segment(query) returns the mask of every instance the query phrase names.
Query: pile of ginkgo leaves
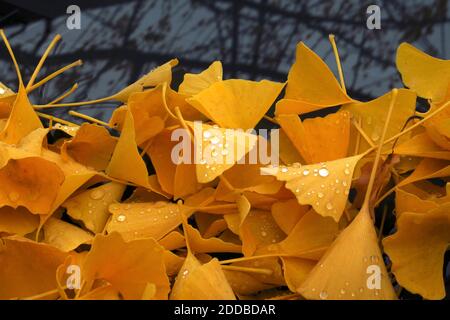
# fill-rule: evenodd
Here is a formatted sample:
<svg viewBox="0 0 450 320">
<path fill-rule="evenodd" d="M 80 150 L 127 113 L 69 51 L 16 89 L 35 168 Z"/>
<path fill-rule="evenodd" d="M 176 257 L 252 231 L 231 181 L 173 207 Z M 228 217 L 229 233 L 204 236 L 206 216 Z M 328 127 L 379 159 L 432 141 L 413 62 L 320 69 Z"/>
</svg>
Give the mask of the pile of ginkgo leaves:
<svg viewBox="0 0 450 320">
<path fill-rule="evenodd" d="M 303 43 L 298 43 L 295 61 L 285 83 L 222 78 L 222 63 L 216 62 L 199 74 L 184 74 L 183 82 L 176 88 L 172 83 L 172 69 L 179 61 L 172 60 L 158 67 L 118 93 L 94 101 L 62 103 L 78 86 L 45 105 L 33 105 L 28 98 L 29 93 L 65 71 L 80 64 L 75 62 L 37 81 L 41 67 L 60 37 L 53 39 L 27 84 L 23 82 L 19 68 L 5 34 L 0 32 L 16 69 L 19 83 L 17 93 L 0 83 L 0 299 L 398 299 L 402 291 L 417 294 L 426 299 L 441 299 L 445 297 L 444 255 L 450 244 L 450 197 L 445 183 L 450 174 L 450 61 L 436 59 L 407 44 L 399 45 L 396 62 L 405 86 L 366 103 L 354 100 L 346 92 L 343 73 L 334 39 L 330 35 L 339 73 L 339 82 L 326 64 Z M 234 155 L 231 163 L 214 164 L 173 162 L 173 149 L 179 142 L 172 139 L 173 130 L 185 129 L 189 134 L 188 146 L 216 144 L 211 129 L 237 140 L 261 141 L 267 138 L 241 131 L 254 128 L 264 118 L 279 128 L 279 166 L 241 161 L 251 151 L 251 142 L 240 153 L 221 143 L 219 157 Z M 122 102 L 107 123 L 74 111 L 70 107 L 91 106 L 106 101 Z M 80 125 L 50 115 L 53 108 L 65 108 L 69 114 L 86 120 Z M 425 114 L 416 111 L 417 97 L 426 99 L 430 108 Z M 194 121 L 202 121 L 203 135 L 194 135 Z M 274 114 L 268 115 L 270 107 L 275 105 Z"/>
</svg>

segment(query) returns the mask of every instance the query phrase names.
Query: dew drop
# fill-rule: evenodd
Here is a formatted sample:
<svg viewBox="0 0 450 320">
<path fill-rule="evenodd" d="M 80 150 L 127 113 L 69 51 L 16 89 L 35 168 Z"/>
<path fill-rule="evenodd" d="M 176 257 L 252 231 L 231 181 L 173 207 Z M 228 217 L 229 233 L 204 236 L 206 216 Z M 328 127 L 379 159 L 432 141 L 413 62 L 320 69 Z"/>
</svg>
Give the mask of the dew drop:
<svg viewBox="0 0 450 320">
<path fill-rule="evenodd" d="M 281 170 L 281 172 L 285 173 L 288 172 L 288 168 L 284 167 L 282 167 Z"/>
<path fill-rule="evenodd" d="M 267 232 L 263 231 L 262 230 L 261 234 L 264 238 L 265 237 L 267 236 Z"/>
<path fill-rule="evenodd" d="M 328 293 L 325 291 L 321 291 L 319 295 L 320 299 L 324 300 L 328 298 Z"/>
<path fill-rule="evenodd" d="M 215 136 L 211 138 L 210 142 L 214 145 L 218 144 L 220 141 L 220 139 L 216 136 Z"/>
<path fill-rule="evenodd" d="M 203 137 L 206 139 L 208 139 L 212 136 L 211 132 L 207 131 L 204 131 L 203 133 Z"/>
<path fill-rule="evenodd" d="M 318 192 L 317 196 L 320 198 L 323 198 L 324 196 L 325 195 L 321 192 Z"/>
<path fill-rule="evenodd" d="M 347 167 L 344 171 L 345 174 L 348 175 L 350 174 L 350 171 Z"/>
<path fill-rule="evenodd" d="M 345 289 L 342 288 L 340 291 L 340 292 L 343 296 L 346 292 Z"/>
<path fill-rule="evenodd" d="M 326 207 L 328 210 L 332 210 L 333 209 L 333 205 L 331 203 L 327 203 L 326 206 Z"/>
<path fill-rule="evenodd" d="M 309 175 L 310 171 L 307 169 L 306 168 L 303 172 L 304 177 L 305 176 Z"/>
<path fill-rule="evenodd" d="M 99 189 L 92 191 L 90 195 L 90 197 L 94 200 L 99 200 L 103 198 L 105 194 L 103 190 L 97 190 Z"/>
<path fill-rule="evenodd" d="M 119 222 L 124 222 L 126 220 L 126 216 L 122 214 L 121 214 L 117 216 L 116 220 Z"/>
<path fill-rule="evenodd" d="M 319 171 L 319 175 L 322 177 L 326 177 L 330 174 L 329 173 L 328 169 L 324 168 L 321 168 Z"/>
</svg>

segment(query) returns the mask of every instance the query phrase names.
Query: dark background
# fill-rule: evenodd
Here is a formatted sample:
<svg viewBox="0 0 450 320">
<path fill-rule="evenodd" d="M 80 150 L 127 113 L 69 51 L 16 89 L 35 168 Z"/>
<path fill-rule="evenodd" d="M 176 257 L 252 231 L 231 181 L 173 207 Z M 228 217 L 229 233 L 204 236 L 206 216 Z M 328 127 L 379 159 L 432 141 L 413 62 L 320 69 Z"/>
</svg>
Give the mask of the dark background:
<svg viewBox="0 0 450 320">
<path fill-rule="evenodd" d="M 214 59 L 223 61 L 225 78 L 237 77 L 255 80 L 265 78 L 285 82 L 290 65 L 294 62 L 296 43 L 303 41 L 321 56 L 336 73 L 336 66 L 327 35 L 335 33 L 344 69 L 347 89 L 353 98 L 365 101 L 381 95 L 394 87 L 403 87 L 395 65 L 395 54 L 399 43 L 406 41 L 435 56 L 445 59 L 450 59 L 450 8 L 448 0 L 380 0 L 376 1 L 342 0 L 331 1 L 315 0 L 110 0 L 100 1 L 80 0 L 9 0 L 0 2 L 0 28 L 4 28 L 20 64 L 22 72 L 27 80 L 48 44 L 57 32 L 64 37 L 49 58 L 40 74 L 41 77 L 81 58 L 85 64 L 64 74 L 30 95 L 34 104 L 42 104 L 50 101 L 67 90 L 77 81 L 79 88 L 67 101 L 95 99 L 112 94 L 157 66 L 173 58 L 179 58 L 181 67 L 176 70 L 180 78 L 183 71 L 196 72 L 206 68 Z M 17 89 L 17 79 L 9 56 L 4 46 L 0 44 L 0 81 L 13 89 Z M 76 3 L 81 9 L 81 30 L 68 30 L 66 26 L 66 7 Z M 381 7 L 381 30 L 368 30 L 366 26 L 366 9 L 372 3 Z M 78 108 L 98 118 L 107 119 L 116 104 L 106 103 L 101 105 Z M 58 116 L 76 122 L 80 120 L 67 116 L 66 109 L 52 110 Z M 450 263 L 447 262 L 447 289 L 450 285 Z M 402 298 L 417 298 L 404 291 Z M 450 259 L 447 252 L 446 261 Z"/>
<path fill-rule="evenodd" d="M 62 34 L 63 39 L 48 60 L 40 75 L 41 77 L 80 58 L 85 64 L 66 73 L 33 94 L 32 101 L 37 104 L 49 102 L 78 82 L 80 86 L 68 101 L 100 98 L 113 93 L 158 65 L 175 57 L 180 59 L 180 66 L 184 71 L 195 72 L 207 67 L 213 60 L 222 60 L 226 76 L 253 79 L 266 78 L 285 82 L 289 68 L 294 61 L 296 43 L 303 41 L 325 59 L 331 68 L 336 71 L 335 61 L 328 39 L 330 33 L 335 33 L 343 64 L 347 86 L 352 97 L 362 100 L 367 100 L 383 94 L 395 86 L 402 86 L 395 64 L 395 52 L 400 42 L 407 41 L 440 58 L 450 58 L 450 8 L 447 0 L 370 1 L 348 0 L 329 1 L 319 0 L 116 0 L 99 1 L 78 0 L 39 1 L 9 0 L 0 2 L 0 27 L 5 29 L 25 76 L 30 75 L 44 50 L 56 33 Z M 17 86 L 16 76 L 4 46 L 0 46 L 0 81 L 13 88 Z M 381 30 L 368 30 L 366 26 L 366 10 L 369 4 L 378 4 L 381 9 Z M 68 30 L 66 26 L 66 7 L 76 3 L 81 9 L 81 30 Z M 107 118 L 115 104 L 105 104 L 100 107 L 82 108 L 84 112 L 103 118 Z"/>
</svg>

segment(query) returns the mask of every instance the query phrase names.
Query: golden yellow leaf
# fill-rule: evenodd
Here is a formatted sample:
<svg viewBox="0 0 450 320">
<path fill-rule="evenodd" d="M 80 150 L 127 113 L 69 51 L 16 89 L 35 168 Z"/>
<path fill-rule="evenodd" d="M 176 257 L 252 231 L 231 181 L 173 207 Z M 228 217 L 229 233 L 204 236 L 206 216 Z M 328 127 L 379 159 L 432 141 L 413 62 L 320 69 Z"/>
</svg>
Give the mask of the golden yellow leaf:
<svg viewBox="0 0 450 320">
<path fill-rule="evenodd" d="M 348 227 L 342 231 L 338 237 L 310 273 L 306 279 L 297 290 L 301 295 L 308 299 L 350 300 L 373 300 L 384 299 L 391 300 L 397 298 L 388 275 L 378 243 L 378 239 L 368 210 L 365 206 Z M 375 282 L 373 287 L 369 277 L 373 272 L 380 280 L 379 285 Z M 377 271 L 371 271 L 373 267 Z"/>
<path fill-rule="evenodd" d="M 330 107 L 350 102 L 353 100 L 346 95 L 331 71 L 319 56 L 318 56 L 302 42 L 297 45 L 296 54 L 296 61 L 289 72 L 285 98 L 288 99 L 298 100 L 304 103 L 319 105 L 323 107 Z"/>
<path fill-rule="evenodd" d="M 285 166 L 278 168 L 265 168 L 264 171 L 270 174 L 274 174 L 279 181 L 286 181 L 286 188 L 292 191 L 300 204 L 304 205 L 308 204 L 312 206 L 316 212 L 325 217 L 330 216 L 337 222 L 342 215 L 347 202 L 349 192 L 352 181 L 353 173 L 355 166 L 362 157 L 361 155 L 318 164 L 301 166 L 302 165 Z"/>
<path fill-rule="evenodd" d="M 253 129 L 265 114 L 278 96 L 283 88 L 285 84 L 264 80 L 258 82 L 236 79 L 222 81 L 216 82 L 190 99 L 186 100 L 197 109 L 220 126 L 226 128 L 245 129 Z"/>
<path fill-rule="evenodd" d="M 63 158 L 70 157 L 76 161 L 86 166 L 91 167 L 99 171 L 105 170 L 109 163 L 117 143 L 117 139 L 111 136 L 105 128 L 94 124 L 83 123 L 75 134 L 74 138 L 64 143 L 61 148 L 61 154 Z"/>
<path fill-rule="evenodd" d="M 184 77 L 184 81 L 180 84 L 178 92 L 187 96 L 193 96 L 199 93 L 214 83 L 222 80 L 223 73 L 221 61 L 215 61 L 206 69 L 198 74 L 185 73 Z"/>
<path fill-rule="evenodd" d="M 114 232 L 106 236 L 100 235 L 96 235 L 91 249 L 86 257 L 82 270 L 82 278 L 86 283 L 87 293 L 95 280 L 106 280 L 126 299 L 141 299 L 148 282 L 155 284 L 157 289 L 154 297 L 157 299 L 166 299 L 169 291 L 169 282 L 165 271 L 164 258 L 164 250 L 154 239 L 144 239 L 125 242 L 118 233 Z"/>
<path fill-rule="evenodd" d="M 408 291 L 422 295 L 426 299 L 443 299 L 445 296 L 445 288 L 443 274 L 444 255 L 450 242 L 450 216 L 449 214 L 450 204 L 445 204 L 438 208 L 424 213 L 403 212 L 397 221 L 397 232 L 383 240 L 385 250 L 392 262 L 392 271 L 400 285 L 406 288 Z"/>
<path fill-rule="evenodd" d="M 94 188 L 89 189 L 80 193 L 69 199 L 61 205 L 67 209 L 67 214 L 76 221 L 81 221 L 84 227 L 95 233 L 101 233 L 103 230 L 110 215 L 108 208 L 110 204 L 120 200 L 125 189 L 125 185 L 113 182 L 110 182 Z"/>
<path fill-rule="evenodd" d="M 176 279 L 170 295 L 170 300 L 235 300 L 235 297 L 231 288 L 227 280 L 217 259 L 213 259 L 209 262 L 202 265 L 193 254 L 189 253 Z"/>
<path fill-rule="evenodd" d="M 396 60 L 397 66 L 402 76 L 403 81 L 405 85 L 415 91 L 420 96 L 424 98 L 433 100 L 433 102 L 437 103 L 443 100 L 448 92 L 450 84 L 450 61 L 435 58 L 428 55 L 418 49 L 407 43 L 403 43 L 398 47 Z"/>
</svg>

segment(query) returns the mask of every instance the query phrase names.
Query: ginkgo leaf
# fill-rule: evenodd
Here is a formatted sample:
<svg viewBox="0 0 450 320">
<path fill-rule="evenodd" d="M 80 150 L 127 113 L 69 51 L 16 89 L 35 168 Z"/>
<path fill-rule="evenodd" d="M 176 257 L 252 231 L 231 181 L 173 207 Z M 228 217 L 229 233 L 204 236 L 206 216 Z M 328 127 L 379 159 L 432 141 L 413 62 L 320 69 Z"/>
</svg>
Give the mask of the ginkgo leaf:
<svg viewBox="0 0 450 320">
<path fill-rule="evenodd" d="M 344 105 L 342 109 L 351 113 L 355 119 L 361 119 L 361 128 L 374 144 L 378 144 L 381 137 L 382 131 L 385 123 L 392 98 L 392 91 L 382 96 L 368 102 L 357 102 Z M 395 112 L 393 112 L 389 124 L 386 135 L 386 140 L 399 133 L 407 123 L 408 119 L 414 115 L 416 104 L 416 95 L 413 91 L 405 89 L 398 89 L 394 107 Z M 359 152 L 363 152 L 371 147 L 363 138 L 360 142 Z M 398 140 L 401 142 L 407 140 L 408 135 Z M 384 148 L 389 149 L 392 145 L 386 144 Z"/>
<path fill-rule="evenodd" d="M 185 73 L 183 82 L 179 85 L 179 93 L 189 96 L 193 96 L 199 93 L 210 86 L 215 82 L 222 81 L 223 72 L 222 65 L 220 61 L 215 61 L 206 69 L 198 74 Z"/>
<path fill-rule="evenodd" d="M 405 186 L 406 185 L 418 181 L 435 178 L 445 177 L 450 175 L 450 164 L 448 161 L 444 160 L 428 158 L 424 158 L 415 169 L 413 173 L 399 183 L 397 187 Z"/>
<path fill-rule="evenodd" d="M 301 258 L 289 257 L 282 257 L 281 259 L 283 263 L 283 268 L 285 280 L 288 287 L 292 292 L 296 292 L 297 288 L 301 286 L 306 279 L 309 273 L 317 263 L 316 261 Z"/>
<path fill-rule="evenodd" d="M 61 154 L 63 158 L 70 157 L 76 161 L 86 166 L 91 167 L 98 171 L 105 170 L 109 163 L 118 140 L 111 136 L 104 127 L 93 124 L 86 124 L 81 125 L 74 138 L 64 143 L 61 148 Z"/>
<path fill-rule="evenodd" d="M 240 267 L 257 269 L 264 270 L 270 270 L 270 273 L 252 273 L 252 277 L 266 284 L 270 284 L 274 285 L 283 286 L 286 284 L 284 278 L 282 266 L 278 257 L 262 257 L 256 258 L 259 253 L 255 257 L 255 259 L 245 261 L 241 261 L 235 262 L 230 265 L 232 267 Z"/>
<path fill-rule="evenodd" d="M 302 216 L 285 239 L 279 243 L 271 246 L 266 249 L 270 252 L 276 252 L 285 253 L 290 255 L 313 260 L 317 260 L 321 257 L 323 253 L 331 244 L 338 234 L 338 225 L 330 218 L 322 217 L 312 210 L 310 210 Z"/>
<path fill-rule="evenodd" d="M 389 278 L 378 244 L 378 240 L 369 211 L 365 206 L 347 228 L 343 230 L 311 272 L 303 283 L 297 290 L 304 298 L 317 300 L 321 299 L 338 300 L 350 299 L 355 300 L 372 300 L 385 299 L 389 300 L 396 299 L 396 295 Z"/>
<path fill-rule="evenodd" d="M 60 168 L 54 163 L 39 157 L 28 157 L 20 159 L 10 159 L 0 170 L 0 206 L 7 205 L 16 208 L 19 206 L 24 206 L 33 213 L 38 214 L 45 214 L 49 213 L 57 196 L 60 187 L 64 180 L 64 175 Z"/>
<path fill-rule="evenodd" d="M 430 200 L 426 200 L 422 199 L 415 194 L 406 191 L 401 188 L 396 190 L 395 206 L 396 208 L 396 217 L 398 218 L 405 212 L 420 213 L 424 213 L 438 208 L 439 206 L 438 204 Z"/>
<path fill-rule="evenodd" d="M 125 185 L 113 182 L 110 182 L 94 188 L 89 189 L 74 196 L 69 199 L 61 205 L 67 209 L 67 214 L 76 221 L 81 221 L 84 227 L 95 233 L 101 233 L 104 229 L 106 223 L 110 215 L 108 208 L 113 203 L 120 200 L 125 189 Z"/>
<path fill-rule="evenodd" d="M 170 84 L 172 77 L 172 68 L 178 64 L 178 59 L 172 59 L 166 63 L 154 69 L 148 73 L 132 84 L 123 89 L 119 92 L 114 95 L 113 98 L 122 102 L 127 103 L 128 99 L 132 93 L 139 92 L 143 91 L 145 87 L 156 87 L 157 85 L 165 83 Z"/>
<path fill-rule="evenodd" d="M 350 128 L 350 118 L 348 112 L 340 112 L 321 118 L 306 119 L 302 122 L 297 115 L 293 114 L 281 115 L 276 118 L 282 128 L 303 158 L 308 163 L 316 163 L 334 160 L 346 157 L 348 152 Z"/>
<path fill-rule="evenodd" d="M 195 145 L 199 147 L 195 151 L 197 179 L 199 183 L 205 183 L 210 182 L 219 176 L 225 171 L 233 167 L 235 163 L 244 160 L 244 156 L 253 150 L 257 142 L 257 136 L 240 130 L 224 129 L 216 126 L 202 125 L 193 124 Z"/>
<path fill-rule="evenodd" d="M 240 235 L 242 242 L 242 251 L 245 256 L 251 256 L 259 249 L 279 242 L 287 236 L 285 234 L 277 225 L 270 212 L 266 211 L 252 209 L 247 215 L 243 221 L 240 230 Z"/>
<path fill-rule="evenodd" d="M 51 212 L 55 210 L 71 195 L 78 189 L 92 178 L 98 173 L 72 160 L 63 160 L 60 154 L 58 154 L 49 150 L 43 149 L 42 154 L 43 158 L 54 163 L 61 169 L 63 173 L 65 178 L 63 183 L 59 189 L 55 200 L 53 204 Z"/>
<path fill-rule="evenodd" d="M 276 285 L 268 284 L 261 281 L 255 278 L 249 273 L 239 271 L 223 270 L 227 280 L 235 294 L 240 295 L 252 295 L 258 292 L 276 287 Z"/>
<path fill-rule="evenodd" d="M 136 136 L 136 143 L 140 145 L 149 139 L 155 136 L 164 129 L 164 121 L 167 116 L 167 112 L 164 107 L 165 101 L 165 84 L 162 84 L 153 89 L 147 90 L 143 92 L 138 92 L 134 93 L 129 97 L 127 105 L 133 116 Z"/>
<path fill-rule="evenodd" d="M 0 134 L 0 141 L 10 144 L 16 144 L 24 137 L 36 129 L 42 128 L 42 124 L 28 99 L 26 91 L 22 84 L 20 84 L 18 93 L 15 100 L 7 122 L 4 129 Z"/>
<path fill-rule="evenodd" d="M 420 294 L 426 299 L 443 299 L 445 296 L 445 288 L 443 274 L 444 255 L 448 248 L 450 241 L 450 216 L 449 214 L 450 204 L 446 204 L 431 211 L 424 213 L 403 212 L 397 221 L 397 232 L 383 240 L 384 248 L 392 262 L 392 270 L 398 282 L 410 292 Z"/>
<path fill-rule="evenodd" d="M 166 93 L 165 100 L 167 104 L 168 109 L 173 113 L 175 112 L 175 108 L 179 108 L 182 115 L 185 120 L 190 121 L 205 121 L 209 118 L 192 106 L 187 100 L 190 96 L 186 94 L 173 90 L 170 86 L 165 86 Z M 166 121 L 166 126 L 177 125 L 179 124 L 179 118 L 175 119 L 170 116 Z"/>
<path fill-rule="evenodd" d="M 110 163 L 106 169 L 106 173 L 110 176 L 119 179 L 132 182 L 144 187 L 148 185 L 148 172 L 145 163 L 139 154 L 135 139 L 135 133 L 133 115 L 128 111 L 121 134 L 113 153 Z"/>
<path fill-rule="evenodd" d="M 433 100 L 433 102 L 437 103 L 443 100 L 447 95 L 450 84 L 450 61 L 438 59 L 426 54 L 418 49 L 407 43 L 403 43 L 398 47 L 396 60 L 397 66 L 402 76 L 402 79 L 405 85 L 415 91 L 420 96 L 424 98 Z"/>
<path fill-rule="evenodd" d="M 106 228 L 109 233 L 116 231 L 127 241 L 135 239 L 149 238 L 160 239 L 181 224 L 182 220 L 180 214 L 178 205 L 170 202 L 158 202 L 156 203 L 143 203 L 113 204 L 109 207 L 112 217 Z"/>
<path fill-rule="evenodd" d="M 298 100 L 307 104 L 320 105 L 324 107 L 330 107 L 350 102 L 353 100 L 346 95 L 331 71 L 319 56 L 318 56 L 302 42 L 297 45 L 296 54 L 296 61 L 289 72 L 285 98 L 288 99 Z"/>
<path fill-rule="evenodd" d="M 75 249 L 82 244 L 89 243 L 93 239 L 92 235 L 85 231 L 71 224 L 61 220 L 51 218 L 46 221 L 43 227 L 44 234 L 44 238 L 43 242 L 47 243 L 54 246 L 62 251 L 67 252 Z"/>
<path fill-rule="evenodd" d="M 166 299 L 169 291 L 169 282 L 165 271 L 165 267 L 163 258 L 164 250 L 155 240 L 151 239 L 134 240 L 126 243 L 118 233 L 114 232 L 106 236 L 96 234 L 91 249 L 87 255 L 82 270 L 82 277 L 86 283 L 87 290 L 96 279 L 102 279 L 107 281 L 116 289 L 120 292 L 125 299 L 137 299 L 141 298 L 148 282 L 155 284 L 156 289 L 155 299 Z"/>
<path fill-rule="evenodd" d="M 416 135 L 410 139 L 395 147 L 394 153 L 400 155 L 406 155 L 420 157 L 426 157 L 438 159 L 450 160 L 450 151 L 441 148 L 437 145 L 432 140 L 427 133 L 422 133 Z"/>
<path fill-rule="evenodd" d="M 164 263 L 166 268 L 166 272 L 168 276 L 172 277 L 177 275 L 183 264 L 185 260 L 185 258 L 179 256 L 171 252 L 172 251 L 165 250 L 164 253 Z"/>
<path fill-rule="evenodd" d="M 292 191 L 295 195 L 299 203 L 303 205 L 308 204 L 312 206 L 316 212 L 325 217 L 330 215 L 335 221 L 339 221 L 346 205 L 355 166 L 362 157 L 362 155 L 360 155 L 319 164 L 301 166 L 297 165 L 278 168 L 264 168 L 263 171 L 269 174 L 274 174 L 278 180 L 286 181 L 286 188 Z"/>
<path fill-rule="evenodd" d="M 0 238 L 0 275 L 0 299 L 24 298 L 46 292 L 57 288 L 56 278 L 55 276 L 57 267 L 63 263 L 67 254 L 48 244 L 38 243 L 20 237 Z"/>
<path fill-rule="evenodd" d="M 291 99 L 285 99 L 287 98 L 279 100 L 276 104 L 275 113 L 276 117 L 277 116 L 285 114 L 295 114 L 300 115 L 305 114 L 319 110 L 324 108 L 324 105 L 307 103 L 303 101 Z"/>
<path fill-rule="evenodd" d="M 168 250 L 173 250 L 181 248 L 185 246 L 185 239 L 182 233 L 178 231 L 172 231 L 158 241 L 158 243 Z"/>
<path fill-rule="evenodd" d="M 147 152 L 151 160 L 156 173 L 156 177 L 163 191 L 173 195 L 175 191 L 175 181 L 177 169 L 177 164 L 172 160 L 179 160 L 177 159 L 172 159 L 172 153 L 177 143 L 177 142 L 171 140 L 172 134 L 172 130 L 163 130 L 162 132 L 153 138 Z M 182 187 L 176 187 L 180 189 Z M 179 191 L 177 191 L 177 192 L 184 193 Z"/>
<path fill-rule="evenodd" d="M 189 238 L 190 249 L 195 253 L 218 252 L 226 252 L 241 253 L 241 246 L 231 243 L 227 243 L 218 238 L 212 237 L 207 239 L 203 238 L 198 230 L 189 225 L 186 225 L 185 233 L 185 237 Z"/>
<path fill-rule="evenodd" d="M 227 280 L 217 259 L 213 259 L 205 264 L 201 264 L 193 254 L 188 254 L 188 255 L 176 279 L 170 295 L 170 300 L 235 300 L 235 297 L 231 288 Z"/>
<path fill-rule="evenodd" d="M 7 206 L 0 207 L 0 232 L 4 232 L 13 234 L 17 234 L 22 236 L 32 232 L 38 228 L 39 222 L 39 217 L 31 212 L 25 208 L 21 206 L 15 209 Z"/>
<path fill-rule="evenodd" d="M 245 129 L 253 129 L 265 114 L 278 96 L 283 88 L 285 84 L 264 80 L 258 82 L 236 79 L 222 81 L 216 82 L 187 101 L 197 109 L 220 126 L 226 128 Z"/>
<path fill-rule="evenodd" d="M 288 199 L 290 200 L 277 202 L 272 205 L 271 210 L 272 215 L 274 219 L 278 225 L 285 233 L 289 235 L 292 230 L 299 220 L 310 210 L 309 206 L 300 205 L 296 199 Z"/>
</svg>

